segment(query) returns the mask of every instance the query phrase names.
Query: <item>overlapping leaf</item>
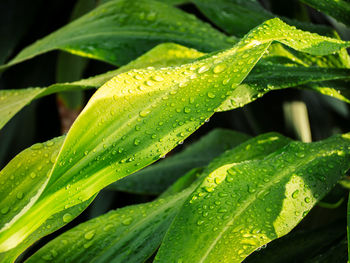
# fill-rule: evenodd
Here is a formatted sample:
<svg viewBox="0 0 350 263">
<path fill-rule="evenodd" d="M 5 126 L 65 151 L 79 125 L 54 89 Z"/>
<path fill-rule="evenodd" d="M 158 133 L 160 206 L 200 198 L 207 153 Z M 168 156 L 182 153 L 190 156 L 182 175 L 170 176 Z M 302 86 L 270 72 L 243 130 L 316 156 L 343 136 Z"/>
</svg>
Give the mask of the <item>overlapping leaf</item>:
<svg viewBox="0 0 350 263">
<path fill-rule="evenodd" d="M 191 0 L 200 10 L 204 14 L 215 24 L 227 33 L 237 36 L 242 36 L 248 32 L 251 29 L 267 20 L 278 16 L 263 8 L 257 0 L 219 0 L 215 1 L 207 0 Z M 309 23 L 302 22 L 284 17 L 279 17 L 284 21 L 301 29 L 321 34 L 322 35 L 332 35 L 332 29 L 328 27 Z"/>
<path fill-rule="evenodd" d="M 13 216 L 0 231 L 0 251 L 4 252 L 16 246 L 34 231 L 50 216 L 87 200 L 105 186 L 142 168 L 158 159 L 182 141 L 210 117 L 221 104 L 237 87 L 245 78 L 273 41 L 278 41 L 295 49 L 315 55 L 325 55 L 349 46 L 349 43 L 297 30 L 285 24 L 278 19 L 273 19 L 253 30 L 233 48 L 208 56 L 194 62 L 177 67 L 157 69 L 134 70 L 118 75 L 99 89 L 73 125 L 66 138 L 47 180 L 21 211 L 15 213 L 8 211 Z"/>
<path fill-rule="evenodd" d="M 219 155 L 226 150 L 230 149 L 248 139 L 249 136 L 234 131 L 219 129 L 215 129 L 215 130 L 204 136 L 197 142 L 192 143 L 188 148 L 179 153 L 169 157 L 162 161 L 124 178 L 113 184 L 109 188 L 122 191 L 133 192 L 133 193 L 160 194 L 176 180 L 194 167 L 205 167 L 211 160 Z"/>
<path fill-rule="evenodd" d="M 57 262 L 63 262 L 69 259 L 69 261 L 80 262 L 88 261 L 92 259 L 101 262 L 142 262 L 146 259 L 158 248 L 169 225 L 186 199 L 200 182 L 193 183 L 198 175 L 198 171 L 194 170 L 182 177 L 164 193 L 160 199 L 151 203 L 128 207 L 114 211 L 100 217 L 84 223 L 60 236 L 38 251 L 35 255 L 30 258 L 29 262 L 41 262 L 43 257 L 50 257 Z M 290 140 L 277 134 L 271 133 L 256 137 L 231 150 L 229 156 L 227 153 L 220 156 L 208 167 L 206 173 L 227 162 L 240 162 L 252 159 L 261 159 L 266 155 L 287 144 Z"/>
<path fill-rule="evenodd" d="M 175 42 L 204 51 L 211 51 L 230 47 L 236 41 L 232 37 L 228 37 L 213 28 L 208 24 L 202 22 L 191 15 L 169 5 L 150 0 L 136 0 L 132 1 L 124 0 L 115 0 L 103 4 L 87 14 L 46 37 L 36 42 L 23 50 L 14 58 L 5 65 L 0 68 L 3 69 L 49 51 L 58 49 L 82 56 L 108 62 L 115 65 L 123 65 L 160 43 L 165 42 Z"/>
<path fill-rule="evenodd" d="M 270 55 L 255 67 L 243 83 L 217 111 L 224 111 L 233 109 L 245 105 L 266 93 L 272 90 L 298 86 L 302 85 L 303 87 L 315 90 L 327 95 L 349 102 L 350 96 L 347 86 L 347 82 L 350 77 L 350 70 L 342 68 L 334 68 L 332 62 L 339 63 L 334 57 L 329 57 L 326 61 L 321 58 L 309 57 L 302 58 L 309 58 L 312 65 L 314 62 L 320 64 L 321 68 L 313 66 L 309 67 L 305 60 L 298 60 L 292 53 L 288 53 L 284 48 L 282 51 L 276 51 L 277 45 L 275 45 L 270 53 L 280 54 L 283 58 Z M 151 66 L 156 68 L 179 65 L 194 61 L 205 54 L 192 49 L 175 44 L 167 43 L 161 44 L 127 65 L 115 70 L 93 77 L 70 83 L 61 83 L 52 85 L 47 88 L 39 88 L 20 90 L 0 90 L 0 128 L 4 126 L 16 113 L 33 100 L 56 92 L 80 90 L 99 87 L 114 76 L 127 70 L 144 68 Z M 308 67 L 294 65 L 296 60 Z M 338 80 L 342 79 L 345 81 L 335 81 L 329 82 L 329 80 Z"/>
<path fill-rule="evenodd" d="M 19 111 L 26 105 L 35 99 L 58 92 L 81 90 L 92 88 L 97 88 L 101 86 L 110 79 L 120 73 L 133 69 L 143 68 L 151 66 L 156 67 L 156 68 L 182 64 L 187 63 L 201 56 L 203 53 L 197 51 L 193 49 L 183 47 L 176 44 L 167 43 L 159 45 L 135 60 L 126 65 L 119 68 L 119 69 L 89 78 L 69 83 L 62 83 L 54 84 L 46 88 L 32 88 L 17 90 L 0 90 L 0 129 Z"/>
<path fill-rule="evenodd" d="M 244 263 L 275 263 L 284 262 L 289 263 L 297 261 L 305 261 L 312 258 L 321 253 L 328 250 L 330 246 L 343 237 L 345 233 L 344 225 L 338 221 L 334 223 L 326 226 L 320 227 L 310 230 L 306 230 L 293 231 L 287 235 L 272 242 L 254 253 L 244 260 Z"/>
<path fill-rule="evenodd" d="M 314 8 L 333 17 L 339 21 L 343 23 L 348 26 L 350 26 L 350 15 L 349 17 L 350 9 L 350 4 L 348 1 L 344 0 L 299 0 L 302 2 L 309 5 Z"/>
<path fill-rule="evenodd" d="M 217 169 L 209 174 L 185 202 L 166 235 L 155 260 L 159 262 L 240 262 L 255 250 L 273 240 L 286 234 L 294 228 L 309 211 L 336 183 L 350 169 L 350 134 L 332 137 L 323 141 L 309 144 L 298 142 L 293 142 L 260 160 L 254 160 L 242 163 L 236 163 L 232 162 Z"/>
<path fill-rule="evenodd" d="M 42 144 L 36 144 L 25 150 L 14 158 L 0 173 L 0 188 L 1 196 L 0 205 L 1 209 L 0 226 L 4 227 L 9 220 L 11 218 L 27 205 L 36 193 L 48 178 L 47 175 L 51 170 L 63 141 L 65 137 L 59 137 Z M 47 219 L 39 228 L 28 236 L 19 246 L 4 253 L 0 253 L 0 262 L 13 262 L 17 256 L 23 252 L 28 247 L 43 236 L 51 233 L 69 222 L 82 212 L 90 203 L 95 198 L 93 197 L 88 200 L 75 206 L 63 210 L 56 214 L 51 218 Z"/>
</svg>

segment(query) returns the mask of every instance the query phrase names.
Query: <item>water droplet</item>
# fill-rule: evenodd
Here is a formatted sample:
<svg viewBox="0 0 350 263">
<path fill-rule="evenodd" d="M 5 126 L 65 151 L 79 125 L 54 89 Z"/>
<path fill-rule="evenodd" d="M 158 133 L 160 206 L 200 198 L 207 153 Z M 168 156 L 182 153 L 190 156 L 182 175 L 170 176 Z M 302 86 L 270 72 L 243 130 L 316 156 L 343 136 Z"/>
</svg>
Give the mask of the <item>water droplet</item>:
<svg viewBox="0 0 350 263">
<path fill-rule="evenodd" d="M 160 76 L 154 76 L 151 78 L 155 81 L 159 82 L 164 80 L 164 78 Z"/>
<path fill-rule="evenodd" d="M 139 145 L 140 144 L 140 140 L 139 139 L 135 139 L 134 141 L 134 145 Z"/>
<path fill-rule="evenodd" d="M 307 197 L 304 199 L 306 203 L 310 203 L 311 199 L 308 197 Z"/>
<path fill-rule="evenodd" d="M 122 221 L 123 226 L 124 225 L 127 226 L 131 224 L 132 222 L 132 218 L 130 217 L 127 218 Z"/>
<path fill-rule="evenodd" d="M 147 15 L 146 19 L 149 21 L 154 21 L 156 19 L 157 13 L 155 12 L 151 12 Z"/>
<path fill-rule="evenodd" d="M 185 107 L 184 110 L 185 113 L 190 113 L 191 111 L 192 110 L 188 107 Z"/>
<path fill-rule="evenodd" d="M 65 213 L 62 218 L 63 222 L 67 223 L 70 222 L 73 216 L 69 213 Z"/>
<path fill-rule="evenodd" d="M 205 72 L 209 70 L 209 67 L 206 65 L 203 66 L 198 69 L 198 73 L 200 73 L 200 74 Z"/>
<path fill-rule="evenodd" d="M 292 194 L 292 198 L 295 199 L 298 197 L 299 191 L 300 190 L 295 190 Z"/>
<path fill-rule="evenodd" d="M 18 192 L 16 196 L 18 200 L 19 199 L 22 199 L 23 197 L 23 193 L 22 192 Z"/>
<path fill-rule="evenodd" d="M 227 66 L 225 63 L 221 63 L 221 64 L 216 65 L 213 70 L 214 73 L 220 73 L 226 70 Z"/>
<path fill-rule="evenodd" d="M 205 222 L 202 220 L 198 220 L 197 223 L 197 225 L 201 225 Z"/>
<path fill-rule="evenodd" d="M 85 232 L 84 238 L 88 240 L 90 240 L 94 237 L 95 233 L 95 230 L 92 230 L 88 231 L 86 234 Z"/>
<path fill-rule="evenodd" d="M 102 229 L 105 231 L 109 231 L 110 230 L 115 226 L 112 224 L 108 224 Z"/>
<path fill-rule="evenodd" d="M 144 109 L 146 110 L 143 110 L 138 114 L 142 117 L 146 117 L 151 111 L 148 109 Z"/>
<path fill-rule="evenodd" d="M 0 212 L 2 213 L 0 214 L 7 214 L 9 210 L 9 207 L 6 207 L 2 208 Z"/>
<path fill-rule="evenodd" d="M 211 92 L 208 92 L 207 95 L 209 98 L 215 98 L 215 94 Z"/>
<path fill-rule="evenodd" d="M 43 146 L 41 143 L 36 143 L 38 144 L 35 144 L 30 148 L 34 150 L 38 150 L 44 147 Z"/>
<path fill-rule="evenodd" d="M 153 82 L 148 80 L 149 81 L 147 81 L 144 83 L 148 86 L 152 86 L 155 84 Z"/>
</svg>

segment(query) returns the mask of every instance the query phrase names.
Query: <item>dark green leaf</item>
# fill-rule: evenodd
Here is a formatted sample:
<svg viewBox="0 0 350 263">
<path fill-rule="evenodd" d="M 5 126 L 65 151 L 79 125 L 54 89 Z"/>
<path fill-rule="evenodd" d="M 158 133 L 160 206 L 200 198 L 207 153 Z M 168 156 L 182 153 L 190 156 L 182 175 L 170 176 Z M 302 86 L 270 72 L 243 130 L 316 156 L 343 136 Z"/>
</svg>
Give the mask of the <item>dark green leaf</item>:
<svg viewBox="0 0 350 263">
<path fill-rule="evenodd" d="M 302 2 L 316 9 L 333 17 L 337 20 L 343 23 L 348 26 L 350 26 L 350 4 L 348 1 L 344 0 L 299 0 Z"/>
<path fill-rule="evenodd" d="M 31 45 L 20 52 L 16 57 L 0 68 L 3 69 L 49 51 L 58 49 L 78 55 L 100 60 L 108 62 L 115 65 L 123 65 L 160 43 L 165 42 L 176 42 L 205 51 L 211 51 L 230 47 L 236 40 L 228 37 L 213 28 L 209 25 L 184 12 L 169 5 L 150 0 L 115 0 L 103 4 L 87 14 L 55 32 Z"/>
<path fill-rule="evenodd" d="M 249 136 L 233 131 L 220 129 L 216 129 L 200 139 L 198 142 L 193 143 L 186 149 L 179 153 L 169 157 L 162 161 L 146 168 L 111 185 L 110 188 L 117 190 L 137 193 L 160 194 L 176 180 L 194 167 L 199 167 L 206 166 L 211 160 L 219 155 L 226 150 L 230 149 L 247 140 Z"/>
</svg>

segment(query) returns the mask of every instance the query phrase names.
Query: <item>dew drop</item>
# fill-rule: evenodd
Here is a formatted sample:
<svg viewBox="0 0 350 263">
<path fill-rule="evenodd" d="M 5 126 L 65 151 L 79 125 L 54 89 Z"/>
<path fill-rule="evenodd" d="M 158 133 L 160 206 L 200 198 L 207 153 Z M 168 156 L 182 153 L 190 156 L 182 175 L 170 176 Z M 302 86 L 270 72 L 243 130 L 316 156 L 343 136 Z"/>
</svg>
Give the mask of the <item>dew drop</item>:
<svg viewBox="0 0 350 263">
<path fill-rule="evenodd" d="M 22 199 L 23 197 L 23 193 L 22 192 L 18 192 L 16 196 L 18 200 L 19 199 Z"/>
<path fill-rule="evenodd" d="M 155 81 L 160 82 L 164 80 L 164 78 L 160 76 L 154 76 L 151 78 Z"/>
<path fill-rule="evenodd" d="M 138 114 L 142 117 L 146 117 L 151 111 L 148 109 L 144 109 L 146 110 L 143 110 Z"/>
<path fill-rule="evenodd" d="M 211 92 L 209 92 L 208 91 L 207 96 L 212 99 L 215 98 L 215 94 Z"/>
<path fill-rule="evenodd" d="M 65 213 L 62 218 L 63 222 L 67 223 L 71 221 L 72 217 L 73 216 L 69 213 Z"/>
<path fill-rule="evenodd" d="M 7 214 L 9 210 L 9 207 L 6 207 L 2 208 L 0 212 L 2 213 L 0 214 Z"/>
<path fill-rule="evenodd" d="M 139 145 L 140 144 L 140 140 L 139 139 L 135 139 L 134 141 L 134 145 Z"/>
<path fill-rule="evenodd" d="M 130 217 L 127 218 L 122 221 L 123 226 L 124 225 L 127 226 L 131 224 L 132 222 L 132 218 Z"/>
<path fill-rule="evenodd" d="M 88 240 L 90 240 L 94 237 L 95 233 L 95 230 L 90 230 L 92 231 L 87 231 L 89 232 L 85 233 L 84 238 Z"/>
<path fill-rule="evenodd" d="M 209 67 L 205 65 L 203 66 L 198 69 L 198 73 L 200 73 L 200 74 L 205 72 L 209 70 Z"/>
<path fill-rule="evenodd" d="M 184 110 L 185 113 L 190 113 L 191 111 L 192 110 L 188 107 L 185 107 Z"/>
<path fill-rule="evenodd" d="M 300 190 L 295 190 L 292 194 L 292 198 L 295 199 L 298 197 L 299 191 Z"/>
<path fill-rule="evenodd" d="M 214 73 L 220 73 L 226 70 L 227 66 L 226 64 L 222 63 L 217 65 L 216 65 L 213 70 Z"/>
<path fill-rule="evenodd" d="M 30 176 L 33 180 L 36 176 L 36 173 L 32 172 L 31 171 Z"/>
</svg>

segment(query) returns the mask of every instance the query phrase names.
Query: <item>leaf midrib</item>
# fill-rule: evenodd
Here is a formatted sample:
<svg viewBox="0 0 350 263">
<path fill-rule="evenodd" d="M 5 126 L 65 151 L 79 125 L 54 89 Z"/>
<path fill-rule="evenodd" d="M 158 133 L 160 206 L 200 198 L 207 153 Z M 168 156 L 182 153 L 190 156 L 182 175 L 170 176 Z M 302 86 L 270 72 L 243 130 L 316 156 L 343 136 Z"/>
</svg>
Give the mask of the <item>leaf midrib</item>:
<svg viewBox="0 0 350 263">
<path fill-rule="evenodd" d="M 282 170 L 282 171 L 279 176 L 276 177 L 265 185 L 267 186 L 261 190 L 257 193 L 253 195 L 244 202 L 243 203 L 240 207 L 237 212 L 232 219 L 228 221 L 223 229 L 222 229 L 206 251 L 204 255 L 200 260 L 199 263 L 203 263 L 209 255 L 209 254 L 216 244 L 221 238 L 223 234 L 227 231 L 230 226 L 233 225 L 234 220 L 244 212 L 257 200 L 259 195 L 264 192 L 265 192 L 270 189 L 274 186 L 279 182 L 287 175 L 289 175 L 291 171 L 296 171 L 299 167 L 313 159 L 316 156 L 312 156 L 308 158 L 305 158 L 295 166 L 292 168 Z M 234 164 L 231 168 L 235 166 Z M 240 163 L 236 164 L 239 165 Z M 261 162 L 261 160 L 258 161 Z"/>
</svg>

